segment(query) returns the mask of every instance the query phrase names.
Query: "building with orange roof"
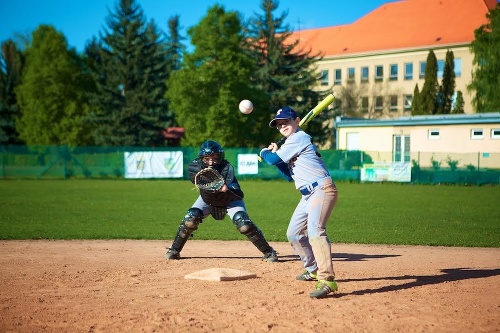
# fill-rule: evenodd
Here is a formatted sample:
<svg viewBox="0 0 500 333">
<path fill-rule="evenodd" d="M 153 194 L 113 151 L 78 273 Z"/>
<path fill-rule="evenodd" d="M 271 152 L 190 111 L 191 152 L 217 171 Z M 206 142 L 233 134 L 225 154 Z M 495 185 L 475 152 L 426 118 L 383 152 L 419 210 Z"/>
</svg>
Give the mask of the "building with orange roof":
<svg viewBox="0 0 500 333">
<path fill-rule="evenodd" d="M 346 114 L 366 118 L 387 119 L 410 115 L 414 89 L 417 83 L 420 91 L 423 87 L 426 62 L 429 51 L 433 50 L 438 61 L 438 81 L 441 82 L 447 50 L 453 51 L 455 62 L 456 86 L 455 90 L 463 93 L 465 113 L 474 113 L 471 103 L 472 95 L 466 89 L 472 78 L 473 56 L 470 50 L 471 43 L 474 39 L 474 30 L 487 23 L 486 14 L 498 4 L 497 0 L 402 0 L 384 4 L 351 24 L 299 31 L 295 32 L 289 37 L 299 41 L 299 47 L 324 55 L 317 65 L 321 78 L 319 86 L 322 90 L 331 88 L 341 105 L 340 109 Z"/>
</svg>

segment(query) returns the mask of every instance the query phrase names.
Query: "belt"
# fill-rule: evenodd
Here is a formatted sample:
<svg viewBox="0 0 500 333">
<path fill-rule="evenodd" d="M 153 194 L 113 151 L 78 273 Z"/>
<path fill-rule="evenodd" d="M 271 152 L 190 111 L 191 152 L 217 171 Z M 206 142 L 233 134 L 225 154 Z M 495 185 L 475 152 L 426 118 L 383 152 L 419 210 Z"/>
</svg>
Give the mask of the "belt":
<svg viewBox="0 0 500 333">
<path fill-rule="evenodd" d="M 307 185 L 299 190 L 302 195 L 307 195 L 311 194 L 314 189 L 314 188 L 318 186 L 318 182 L 317 181 L 312 183 L 308 185 Z"/>
<path fill-rule="evenodd" d="M 301 187 L 299 190 L 302 195 L 308 195 L 312 193 L 314 189 L 318 186 L 321 186 L 326 184 L 332 182 L 332 181 L 331 177 L 324 177 L 326 178 L 319 179 L 319 180 L 307 185 Z"/>
</svg>

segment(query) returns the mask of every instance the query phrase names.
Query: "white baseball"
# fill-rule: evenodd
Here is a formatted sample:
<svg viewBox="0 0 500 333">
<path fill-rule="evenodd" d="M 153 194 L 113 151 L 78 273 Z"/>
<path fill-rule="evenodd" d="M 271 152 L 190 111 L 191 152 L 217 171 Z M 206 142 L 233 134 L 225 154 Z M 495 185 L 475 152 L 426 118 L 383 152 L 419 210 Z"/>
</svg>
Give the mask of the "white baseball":
<svg viewBox="0 0 500 333">
<path fill-rule="evenodd" d="M 243 100 L 239 103 L 239 110 L 244 114 L 250 114 L 253 110 L 253 103 L 249 100 L 245 100 L 247 99 Z"/>
</svg>

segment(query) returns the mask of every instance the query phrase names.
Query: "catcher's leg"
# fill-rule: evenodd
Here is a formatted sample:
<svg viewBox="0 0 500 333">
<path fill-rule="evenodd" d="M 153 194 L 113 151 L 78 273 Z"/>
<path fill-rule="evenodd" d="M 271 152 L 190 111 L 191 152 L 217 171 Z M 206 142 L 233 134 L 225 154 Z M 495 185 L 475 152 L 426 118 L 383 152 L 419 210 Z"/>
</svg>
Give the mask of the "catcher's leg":
<svg viewBox="0 0 500 333">
<path fill-rule="evenodd" d="M 196 208 L 189 208 L 179 227 L 175 238 L 171 246 L 165 255 L 165 259 L 179 259 L 181 251 L 188 239 L 195 230 L 197 230 L 199 223 L 201 223 L 203 217 L 203 213 L 200 209 Z"/>
<path fill-rule="evenodd" d="M 264 236 L 262 232 L 251 220 L 248 215 L 245 211 L 240 211 L 233 215 L 233 222 L 236 226 L 240 233 L 246 236 L 264 255 L 262 258 L 264 261 L 274 262 L 278 261 L 278 257 L 276 251 L 269 245 Z"/>
</svg>

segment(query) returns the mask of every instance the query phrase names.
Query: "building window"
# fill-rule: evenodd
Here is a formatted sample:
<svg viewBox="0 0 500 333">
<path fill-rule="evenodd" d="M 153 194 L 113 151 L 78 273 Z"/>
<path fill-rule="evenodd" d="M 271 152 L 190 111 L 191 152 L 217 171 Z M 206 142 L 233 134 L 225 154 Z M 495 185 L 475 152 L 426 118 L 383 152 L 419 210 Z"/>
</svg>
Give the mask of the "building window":
<svg viewBox="0 0 500 333">
<path fill-rule="evenodd" d="M 437 77 L 439 78 L 443 78 L 444 69 L 445 61 L 443 60 L 438 60 L 437 63 Z"/>
<path fill-rule="evenodd" d="M 391 95 L 390 98 L 390 111 L 397 111 L 398 107 L 398 99 L 397 95 Z"/>
<path fill-rule="evenodd" d="M 390 67 L 390 75 L 389 79 L 393 81 L 396 80 L 398 80 L 398 65 L 396 64 L 391 64 Z"/>
<path fill-rule="evenodd" d="M 412 105 L 413 95 L 404 95 L 404 111 L 411 111 L 412 107 Z"/>
<path fill-rule="evenodd" d="M 342 80 L 341 69 L 335 69 L 334 72 L 334 85 L 340 85 L 342 84 Z"/>
<path fill-rule="evenodd" d="M 375 97 L 374 106 L 375 104 L 374 110 L 380 112 L 384 111 L 383 110 L 383 97 L 381 96 L 377 96 Z"/>
<path fill-rule="evenodd" d="M 403 136 L 396 135 L 394 136 L 393 145 L 393 161 L 396 162 L 409 162 L 410 160 L 410 136 L 405 135 Z"/>
<path fill-rule="evenodd" d="M 375 79 L 376 81 L 380 81 L 383 80 L 383 66 L 381 65 L 377 65 L 379 66 L 375 66 Z"/>
<path fill-rule="evenodd" d="M 440 137 L 440 131 L 437 129 L 432 129 L 428 131 L 428 138 L 431 139 L 439 139 Z"/>
<path fill-rule="evenodd" d="M 419 68 L 419 78 L 423 78 L 425 77 L 426 63 L 425 61 L 421 62 L 420 61 Z"/>
<path fill-rule="evenodd" d="M 490 135 L 492 139 L 500 139 L 500 129 L 494 129 L 496 128 L 492 129 L 491 128 L 491 133 Z"/>
<path fill-rule="evenodd" d="M 365 96 L 363 97 L 361 97 L 361 111 L 364 112 L 368 112 L 369 110 L 369 98 Z"/>
<path fill-rule="evenodd" d="M 462 63 L 461 58 L 454 58 L 454 70 L 456 78 L 461 76 L 462 67 Z"/>
<path fill-rule="evenodd" d="M 368 82 L 369 80 L 369 68 L 367 67 L 362 67 L 361 70 L 361 82 Z"/>
<path fill-rule="evenodd" d="M 404 67 L 405 69 L 405 80 L 413 80 L 413 63 L 405 63 Z"/>
<path fill-rule="evenodd" d="M 329 81 L 329 71 L 327 70 L 322 70 L 321 73 L 320 84 L 323 85 L 328 85 Z"/>
<path fill-rule="evenodd" d="M 483 139 L 484 135 L 483 134 L 483 130 L 481 129 L 472 129 L 471 132 L 471 139 Z"/>
<path fill-rule="evenodd" d="M 355 80 L 355 68 L 351 67 L 347 69 L 348 74 L 347 81 L 348 82 L 354 82 Z"/>
</svg>

